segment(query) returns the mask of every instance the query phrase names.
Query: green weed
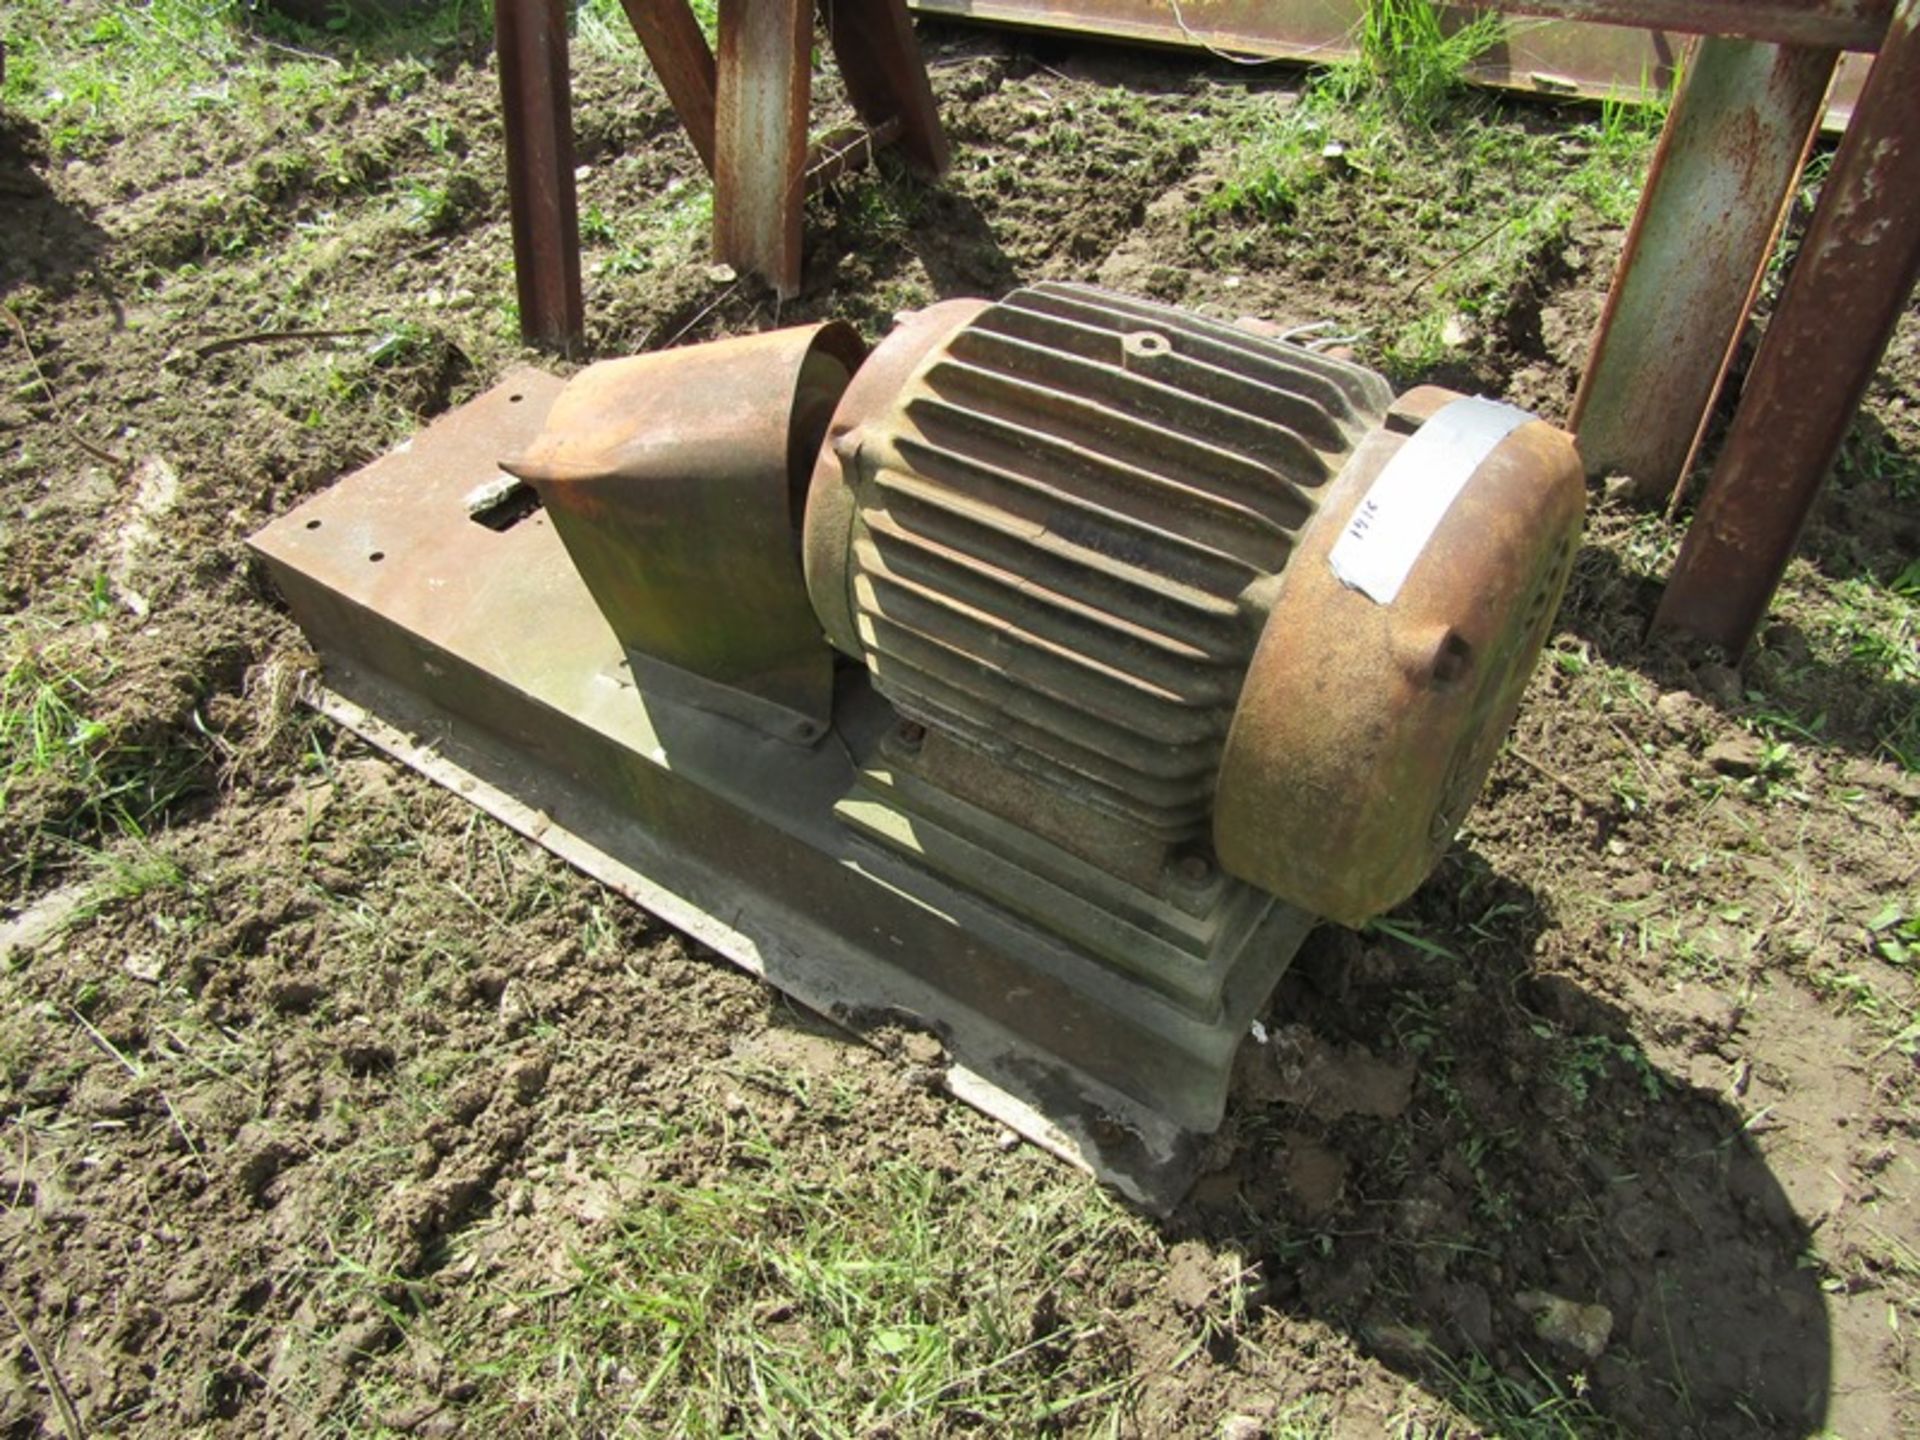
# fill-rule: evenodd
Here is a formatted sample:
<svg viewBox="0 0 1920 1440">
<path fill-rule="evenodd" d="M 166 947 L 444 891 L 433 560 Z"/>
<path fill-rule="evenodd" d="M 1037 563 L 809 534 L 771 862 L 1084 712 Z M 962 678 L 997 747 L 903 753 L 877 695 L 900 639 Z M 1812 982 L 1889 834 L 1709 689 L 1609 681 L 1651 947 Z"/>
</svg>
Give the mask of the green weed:
<svg viewBox="0 0 1920 1440">
<path fill-rule="evenodd" d="M 1468 66 L 1504 40 L 1507 22 L 1499 15 L 1483 15 L 1450 30 L 1431 0 L 1370 0 L 1360 22 L 1356 38 L 1357 58 L 1331 71 L 1330 92 L 1345 103 L 1357 102 L 1377 93 L 1385 95 L 1401 117 L 1422 126 L 1436 123 L 1463 87 Z"/>
<path fill-rule="evenodd" d="M 1589 146 L 1585 160 L 1568 178 L 1565 188 L 1609 224 L 1627 224 L 1637 207 L 1652 154 L 1671 107 L 1671 92 L 1657 92 L 1644 80 L 1639 95 L 1631 99 L 1611 98 L 1602 101 L 1599 118 L 1584 134 Z"/>
<path fill-rule="evenodd" d="M 1468 1433 L 1499 1437 L 1503 1440 L 1595 1440 L 1624 1433 L 1619 1425 L 1598 1411 L 1585 1399 L 1585 1377 L 1573 1376 L 1562 1382 L 1535 1365 L 1529 1378 L 1506 1373 L 1476 1354 L 1457 1362 L 1435 1348 L 1425 1355 L 1435 1381 L 1433 1387 L 1471 1427 L 1463 1429 L 1454 1416 L 1434 1416 L 1422 1407 L 1412 1407 L 1388 1421 L 1394 1440 L 1448 1440 Z"/>
<path fill-rule="evenodd" d="M 125 844 L 97 851 L 77 846 L 88 857 L 92 872 L 85 896 L 76 914 L 76 920 L 89 920 L 114 907 L 135 903 L 153 895 L 191 890 L 188 869 L 177 855 L 139 835 L 134 836 Z"/>
<path fill-rule="evenodd" d="M 1888 963 L 1906 967 L 1920 964 L 1920 908 L 1909 902 L 1894 901 L 1887 903 L 1866 925 L 1876 953 Z"/>
<path fill-rule="evenodd" d="M 1540 1022 L 1532 1026 L 1533 1035 L 1552 1044 L 1549 1077 L 1580 1106 L 1585 1106 L 1597 1084 L 1603 1083 L 1617 1067 L 1622 1068 L 1636 1081 L 1649 1101 L 1658 1101 L 1665 1091 L 1659 1074 L 1638 1045 L 1600 1035 L 1566 1035 L 1551 1024 Z"/>
<path fill-rule="evenodd" d="M 1199 205 L 1193 218 L 1197 226 L 1225 213 L 1283 224 L 1293 219 L 1310 197 L 1325 185 L 1330 177 L 1320 151 L 1325 142 L 1324 125 L 1315 115 L 1310 93 L 1308 101 L 1274 117 L 1263 114 L 1246 124 L 1220 186 Z"/>
<path fill-rule="evenodd" d="M 42 650 L 29 650 L 13 658 L 0 676 L 0 811 L 15 787 L 29 778 L 58 777 L 86 789 L 97 784 L 106 734 L 106 727 L 86 713 L 95 680 L 82 668 L 55 660 Z"/>
<path fill-rule="evenodd" d="M 1835 472 L 1845 482 L 1885 485 L 1895 500 L 1910 500 L 1920 496 L 1920 460 L 1910 455 L 1885 434 L 1857 425 L 1847 434 Z"/>
<path fill-rule="evenodd" d="M 29 633 L 20 621 L 0 621 L 0 819 L 13 851 L 0 858 L 0 876 L 29 881 L 50 858 L 65 855 L 104 832 L 141 837 L 146 826 L 196 781 L 199 756 L 189 747 L 149 747 L 126 735 L 113 722 L 101 692 L 115 681 L 115 665 L 96 645 L 93 629 L 114 607 L 103 578 L 96 576 L 68 603 L 68 623 Z"/>
<path fill-rule="evenodd" d="M 611 255 L 593 263 L 593 273 L 614 276 L 640 275 L 686 263 L 711 229 L 713 197 L 711 185 L 705 181 L 691 183 L 673 182 L 659 198 L 634 217 L 632 224 L 633 241 L 616 245 Z"/>
<path fill-rule="evenodd" d="M 585 50 L 603 55 L 615 55 L 639 50 L 638 40 L 619 0 L 580 0 L 573 12 L 576 43 Z M 717 44 L 717 16 L 718 0 L 690 0 L 690 7 L 710 46 Z"/>
<path fill-rule="evenodd" d="M 336 92 L 343 82 L 364 79 L 363 63 L 392 60 L 382 78 L 391 100 L 430 84 L 432 71 L 417 55 L 479 38 L 491 28 L 490 8 L 479 0 L 455 0 L 398 14 L 341 6 L 326 38 L 329 54 L 303 46 L 316 37 L 300 25 L 248 0 L 102 0 L 77 6 L 56 0 L 16 0 L 9 8 L 9 50 L 3 102 L 44 129 L 55 156 L 94 153 L 127 136 L 187 122 L 212 110 L 264 118 L 290 101 Z"/>
</svg>

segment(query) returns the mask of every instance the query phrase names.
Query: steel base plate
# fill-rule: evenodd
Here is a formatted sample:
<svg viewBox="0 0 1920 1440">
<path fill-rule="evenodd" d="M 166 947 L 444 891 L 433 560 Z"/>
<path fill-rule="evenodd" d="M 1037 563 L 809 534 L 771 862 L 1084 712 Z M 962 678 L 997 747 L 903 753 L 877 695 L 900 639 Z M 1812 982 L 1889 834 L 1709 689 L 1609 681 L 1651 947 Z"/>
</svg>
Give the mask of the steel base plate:
<svg viewBox="0 0 1920 1440">
<path fill-rule="evenodd" d="M 833 733 L 806 749 L 641 688 L 543 513 L 506 505 L 471 515 L 472 497 L 502 492 L 496 460 L 524 449 L 537 433 L 562 382 L 538 371 L 523 371 L 252 537 L 325 667 L 309 700 L 330 717 L 795 999 L 857 1033 L 904 1024 L 936 1033 L 947 1052 L 951 1092 L 1150 1209 L 1168 1209 L 1191 1184 L 1200 1135 L 1217 1124 L 1237 1047 L 1312 919 L 1279 906 L 1237 963 L 1217 1013 L 1202 1016 L 840 822 L 834 808 L 873 761 L 895 717 L 855 670 L 838 676 Z"/>
</svg>

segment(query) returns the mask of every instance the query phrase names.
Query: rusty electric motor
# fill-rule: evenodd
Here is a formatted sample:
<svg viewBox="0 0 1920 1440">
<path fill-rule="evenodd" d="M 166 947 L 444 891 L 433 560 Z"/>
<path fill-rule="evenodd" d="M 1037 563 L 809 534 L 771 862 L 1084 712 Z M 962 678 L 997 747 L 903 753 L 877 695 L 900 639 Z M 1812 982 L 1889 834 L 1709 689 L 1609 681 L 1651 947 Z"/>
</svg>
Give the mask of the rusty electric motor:
<svg viewBox="0 0 1920 1440">
<path fill-rule="evenodd" d="M 1511 407 L 1423 388 L 1397 402 L 1381 377 L 1361 367 L 1167 307 L 1080 286 L 1044 284 L 998 302 L 948 301 L 908 319 L 861 369 L 835 413 L 807 495 L 804 556 L 812 607 L 835 647 L 864 661 L 879 692 L 930 735 L 947 788 L 1086 850 L 1086 813 L 1192 875 L 1209 864 L 1306 910 L 1354 925 L 1397 903 L 1425 877 L 1471 804 L 1510 722 L 1569 573 L 1584 504 L 1581 471 L 1567 436 Z"/>
<path fill-rule="evenodd" d="M 908 317 L 868 358 L 845 325 L 816 326 L 594 365 L 559 393 L 537 444 L 508 467 L 530 481 L 615 639 L 669 781 L 631 759 L 636 813 L 680 847 L 715 846 L 710 872 L 763 906 L 776 941 L 802 916 L 835 959 L 795 984 L 826 1008 L 864 1010 L 882 990 L 1018 1103 L 997 1112 L 1048 1143 L 1160 1186 L 1171 1141 L 1139 1139 L 1162 1122 L 1190 1134 L 1218 1124 L 1235 1047 L 1316 916 L 1356 925 L 1401 900 L 1427 875 L 1479 790 L 1537 656 L 1570 569 L 1584 504 L 1580 466 L 1568 436 L 1508 405 L 1425 387 L 1398 398 L 1369 370 L 1245 328 L 1087 287 L 1046 283 L 994 302 L 949 300 Z M 754 873 L 735 873 L 739 848 L 776 830 L 790 838 Z M 1125 1115 L 1128 1152 L 1084 1115 Z"/>
</svg>

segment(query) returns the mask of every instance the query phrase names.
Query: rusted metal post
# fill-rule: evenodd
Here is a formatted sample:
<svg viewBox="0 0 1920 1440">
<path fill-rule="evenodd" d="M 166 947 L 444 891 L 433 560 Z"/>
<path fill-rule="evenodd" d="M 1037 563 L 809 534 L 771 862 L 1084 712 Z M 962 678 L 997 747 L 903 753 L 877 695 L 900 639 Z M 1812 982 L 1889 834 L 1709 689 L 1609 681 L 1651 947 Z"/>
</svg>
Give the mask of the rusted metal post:
<svg viewBox="0 0 1920 1440">
<path fill-rule="evenodd" d="M 1711 37 L 1702 41 L 1662 136 L 1573 407 L 1573 426 L 1588 473 L 1608 471 L 1630 475 L 1643 498 L 1667 497 L 1684 474 L 1727 367 L 1820 116 L 1838 52 Z"/>
<path fill-rule="evenodd" d="M 509 196 L 521 333 L 526 341 L 571 352 L 583 344 L 584 332 L 566 34 L 566 0 L 495 0 L 495 28 L 504 117 Z"/>
<path fill-rule="evenodd" d="M 687 0 L 622 0 L 624 11 L 709 175 L 715 169 L 716 65 L 712 51 Z"/>
<path fill-rule="evenodd" d="M 925 175 L 943 174 L 951 158 L 925 66 L 904 0 L 820 0 L 820 7 L 850 101 L 861 118 L 873 131 L 897 121 L 899 148 L 910 164 Z"/>
<path fill-rule="evenodd" d="M 1920 273 L 1920 0 L 1900 0 L 1751 373 L 1724 450 L 1684 542 L 1655 618 L 1655 626 L 1690 632 L 1737 656 L 1745 651 L 1796 545 L 1800 532 Z"/>
<path fill-rule="evenodd" d="M 810 0 L 720 0 L 717 77 L 715 196 L 715 248 L 720 259 L 739 269 L 768 278 L 782 297 L 798 293 L 801 277 L 802 215 L 805 202 L 812 7 Z"/>
</svg>

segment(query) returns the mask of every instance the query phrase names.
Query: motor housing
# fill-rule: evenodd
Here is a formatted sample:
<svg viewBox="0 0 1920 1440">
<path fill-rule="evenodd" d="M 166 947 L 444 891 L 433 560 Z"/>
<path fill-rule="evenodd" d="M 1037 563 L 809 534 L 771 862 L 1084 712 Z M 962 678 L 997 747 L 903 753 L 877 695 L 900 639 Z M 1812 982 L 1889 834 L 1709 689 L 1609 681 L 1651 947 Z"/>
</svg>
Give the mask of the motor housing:
<svg viewBox="0 0 1920 1440">
<path fill-rule="evenodd" d="M 1355 925 L 1403 900 L 1438 860 L 1478 791 L 1517 706 L 1570 571 L 1585 502 L 1580 467 L 1568 436 L 1511 408 L 1426 387 L 1397 402 L 1384 380 L 1360 366 L 1173 308 L 1077 285 L 1043 284 L 990 304 L 953 300 L 907 319 L 862 367 L 834 414 L 809 490 L 804 541 L 807 593 L 831 643 L 864 662 L 877 689 L 906 717 L 950 745 L 940 784 L 1083 853 L 1129 854 L 1128 874 L 1212 866 L 1305 910 Z M 1392 589 L 1340 569 L 1386 558 L 1404 569 Z"/>
</svg>

